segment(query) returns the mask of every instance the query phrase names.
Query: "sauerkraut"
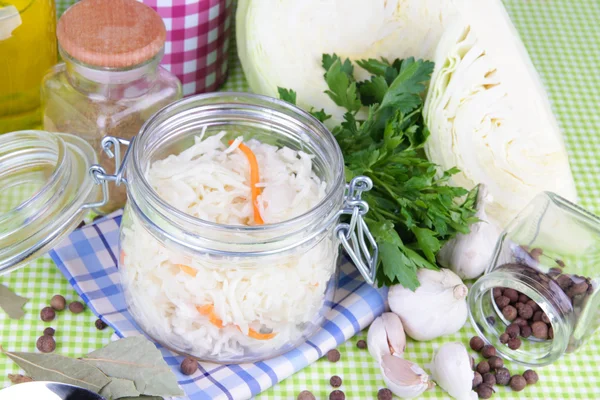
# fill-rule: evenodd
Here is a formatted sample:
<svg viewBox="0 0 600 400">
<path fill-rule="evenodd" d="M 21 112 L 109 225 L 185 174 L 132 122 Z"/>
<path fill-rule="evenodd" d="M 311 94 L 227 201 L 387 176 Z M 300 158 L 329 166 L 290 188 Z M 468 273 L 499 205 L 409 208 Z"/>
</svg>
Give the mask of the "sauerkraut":
<svg viewBox="0 0 600 400">
<path fill-rule="evenodd" d="M 128 206 L 124 215 L 121 237 L 121 278 L 130 312 L 141 327 L 156 340 L 176 350 L 209 360 L 220 361 L 243 360 L 258 354 L 273 354 L 296 344 L 320 322 L 325 301 L 331 293 L 338 252 L 333 234 L 325 234 L 323 239 L 280 254 L 257 257 L 244 257 L 243 253 L 227 257 L 183 251 L 156 238 Z M 241 137 L 229 144 L 224 140 L 225 132 L 205 138 L 201 135 L 195 139 L 195 144 L 179 154 L 154 162 L 146 172 L 146 179 L 161 198 L 179 210 L 203 220 L 225 225 L 256 225 L 250 185 L 251 165 L 246 155 L 240 149 Z M 327 186 L 315 173 L 311 156 L 303 152 L 250 140 L 243 142 L 255 156 L 258 165 L 260 193 L 255 202 L 265 224 L 272 224 L 288 220 L 307 212 L 325 197 Z"/>
</svg>

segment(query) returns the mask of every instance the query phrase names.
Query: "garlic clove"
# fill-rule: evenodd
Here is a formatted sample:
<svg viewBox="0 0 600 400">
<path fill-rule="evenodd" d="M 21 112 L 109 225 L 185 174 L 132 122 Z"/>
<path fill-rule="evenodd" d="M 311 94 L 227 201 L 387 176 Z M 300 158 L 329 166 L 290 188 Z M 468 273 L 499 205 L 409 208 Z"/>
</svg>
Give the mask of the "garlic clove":
<svg viewBox="0 0 600 400">
<path fill-rule="evenodd" d="M 387 387 L 398 397 L 408 399 L 413 398 L 418 396 L 435 385 L 424 370 L 416 364 L 398 357 L 388 355 L 384 355 L 381 360 L 380 367 L 382 375 Z"/>
<path fill-rule="evenodd" d="M 433 378 L 442 389 L 443 389 L 452 397 L 459 400 L 474 400 L 479 397 L 472 389 L 472 384 L 474 376 L 474 372 L 471 368 L 471 361 L 467 349 L 460 343 L 446 343 L 436 351 L 429 367 Z"/>
<path fill-rule="evenodd" d="M 406 345 L 406 338 L 401 320 L 395 313 L 385 313 L 374 320 L 369 329 L 367 337 L 367 343 L 369 352 L 379 363 L 383 355 L 391 355 L 402 356 Z"/>
</svg>

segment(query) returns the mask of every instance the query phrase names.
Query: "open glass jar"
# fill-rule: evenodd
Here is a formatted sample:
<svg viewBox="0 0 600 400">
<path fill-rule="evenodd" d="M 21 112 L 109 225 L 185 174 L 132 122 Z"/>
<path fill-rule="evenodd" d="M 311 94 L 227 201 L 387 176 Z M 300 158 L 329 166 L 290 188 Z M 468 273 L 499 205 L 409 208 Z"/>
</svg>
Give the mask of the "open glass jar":
<svg viewBox="0 0 600 400">
<path fill-rule="evenodd" d="M 108 181 L 127 186 L 128 199 L 121 225 L 119 266 L 121 282 L 130 313 L 147 334 L 170 349 L 204 360 L 223 363 L 251 362 L 270 358 L 293 348 L 317 330 L 330 307 L 336 281 L 340 242 L 369 284 L 373 282 L 378 249 L 363 219 L 369 207 L 361 198 L 361 193 L 372 188 L 369 178 L 359 177 L 345 185 L 343 157 L 335 139 L 324 126 L 309 114 L 287 103 L 271 98 L 244 93 L 215 93 L 196 96 L 173 103 L 151 117 L 132 141 L 111 137 L 103 139 L 103 148 L 117 160 L 114 175 L 108 173 L 99 165 L 90 166 L 90 172 L 95 182 L 102 185 L 106 202 Z M 242 136 L 245 141 L 251 138 L 274 146 L 300 150 L 311 157 L 313 171 L 325 185 L 325 195 L 307 212 L 279 223 L 259 225 L 223 225 L 196 218 L 176 208 L 157 193 L 147 178 L 147 171 L 152 164 L 191 147 L 199 134 L 208 139 L 223 131 L 228 132 L 223 141 Z M 127 148 L 121 164 L 121 149 L 125 144 Z"/>
<path fill-rule="evenodd" d="M 596 329 L 600 322 L 600 298 L 598 287 L 600 275 L 600 218 L 586 211 L 555 194 L 546 192 L 539 195 L 509 225 L 501 236 L 491 263 L 486 272 L 472 287 L 468 298 L 472 322 L 479 335 L 496 347 L 498 352 L 505 358 L 532 366 L 548 365 L 565 354 L 577 350 Z M 518 349 L 512 349 L 500 342 L 500 336 L 511 322 L 521 326 L 520 333 L 527 323 L 521 320 L 529 320 L 531 332 L 526 328 L 527 334 Z M 514 302 L 515 290 L 520 297 Z"/>
</svg>

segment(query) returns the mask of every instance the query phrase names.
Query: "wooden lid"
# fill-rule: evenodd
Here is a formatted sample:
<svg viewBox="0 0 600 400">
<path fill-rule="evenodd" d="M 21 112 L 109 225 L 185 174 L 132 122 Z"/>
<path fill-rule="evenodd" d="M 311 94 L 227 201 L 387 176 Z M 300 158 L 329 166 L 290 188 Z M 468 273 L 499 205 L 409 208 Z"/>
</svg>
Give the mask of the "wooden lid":
<svg viewBox="0 0 600 400">
<path fill-rule="evenodd" d="M 57 26 L 57 35 L 59 43 L 63 50 L 76 60 L 91 65 L 105 67 L 124 68 L 140 64 L 150 59 L 160 52 L 165 42 L 166 32 L 164 24 L 160 16 L 151 8 L 134 0 L 82 0 L 69 8 L 61 17 Z"/>
</svg>

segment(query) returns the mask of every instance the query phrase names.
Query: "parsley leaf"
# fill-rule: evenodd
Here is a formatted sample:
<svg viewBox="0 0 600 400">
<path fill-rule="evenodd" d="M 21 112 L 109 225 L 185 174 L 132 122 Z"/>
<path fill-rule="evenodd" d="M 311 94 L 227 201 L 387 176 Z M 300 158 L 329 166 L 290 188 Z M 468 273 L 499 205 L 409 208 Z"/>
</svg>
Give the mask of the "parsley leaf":
<svg viewBox="0 0 600 400">
<path fill-rule="evenodd" d="M 348 73 L 344 67 L 346 63 L 342 64 L 338 57 L 331 65 L 325 74 L 325 79 L 329 88 L 326 92 L 329 96 L 336 104 L 349 110 L 350 111 L 358 111 L 361 106 L 361 102 L 358 96 L 357 85 L 352 75 Z"/>
<path fill-rule="evenodd" d="M 278 87 L 278 90 L 279 98 L 294 105 L 296 105 L 296 98 L 297 94 L 294 90 Z"/>
</svg>

